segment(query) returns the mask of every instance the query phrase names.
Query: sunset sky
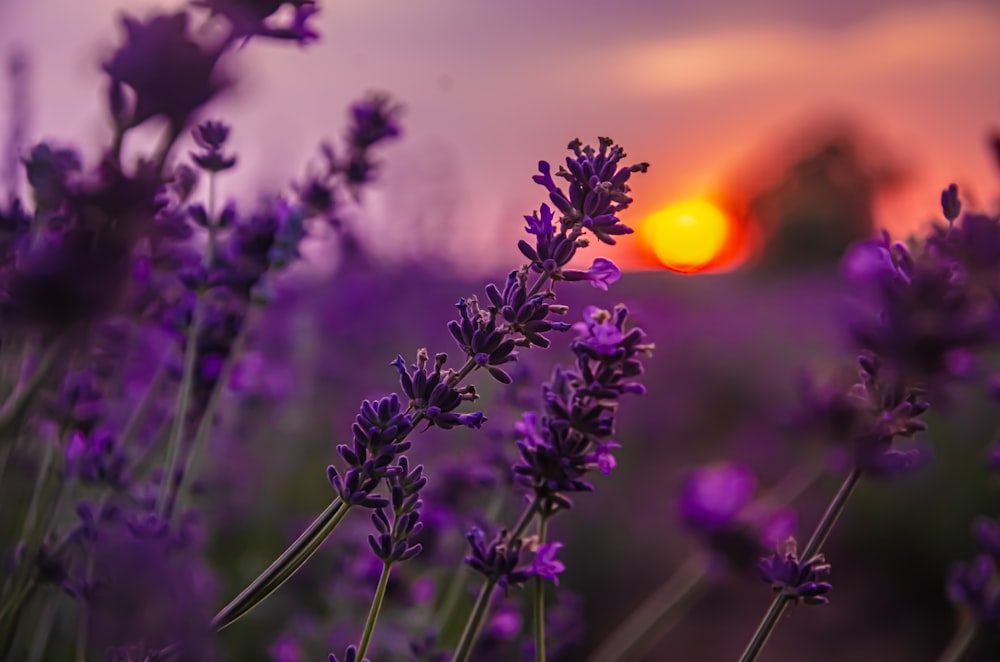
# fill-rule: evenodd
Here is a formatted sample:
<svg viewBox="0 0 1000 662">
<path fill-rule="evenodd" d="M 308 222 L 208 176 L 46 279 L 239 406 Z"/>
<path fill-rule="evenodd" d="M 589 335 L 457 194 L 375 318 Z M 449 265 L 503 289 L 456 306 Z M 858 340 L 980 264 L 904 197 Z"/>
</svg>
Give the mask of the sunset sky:
<svg viewBox="0 0 1000 662">
<path fill-rule="evenodd" d="M 244 83 L 209 114 L 230 120 L 242 165 L 220 188 L 252 201 L 256 187 L 271 189 L 303 174 L 319 139 L 341 134 L 346 105 L 368 89 L 384 89 L 405 103 L 405 140 L 385 148 L 384 186 L 367 200 L 365 232 L 386 256 L 402 249 L 442 251 L 458 264 L 496 267 L 512 263 L 521 217 L 545 199 L 530 180 L 539 159 L 561 160 L 567 141 L 609 135 L 652 169 L 635 184 L 637 203 L 631 222 L 681 199 L 718 191 L 734 176 L 745 176 L 755 159 L 793 148 L 789 137 L 825 119 L 849 120 L 909 170 L 912 180 L 902 193 L 879 206 L 879 221 L 896 232 L 919 226 L 934 214 L 941 187 L 957 180 L 969 200 L 986 205 L 1000 196 L 1000 184 L 983 143 L 989 129 L 1000 125 L 1000 5 L 994 0 L 951 2 L 912 0 L 763 0 L 594 2 L 590 0 L 343 0 L 325 3 L 317 24 L 324 40 L 305 50 L 260 41 L 235 56 Z M 100 114 L 102 94 L 97 64 L 120 37 L 115 13 L 122 8 L 142 15 L 152 7 L 183 3 L 146 0 L 0 0 L 0 51 L 20 44 L 32 57 L 32 138 L 80 139 L 92 155 L 108 131 Z M 7 104 L 0 102 L 0 126 L 7 127 Z M 619 250 L 609 254 L 627 265 L 631 258 Z"/>
</svg>

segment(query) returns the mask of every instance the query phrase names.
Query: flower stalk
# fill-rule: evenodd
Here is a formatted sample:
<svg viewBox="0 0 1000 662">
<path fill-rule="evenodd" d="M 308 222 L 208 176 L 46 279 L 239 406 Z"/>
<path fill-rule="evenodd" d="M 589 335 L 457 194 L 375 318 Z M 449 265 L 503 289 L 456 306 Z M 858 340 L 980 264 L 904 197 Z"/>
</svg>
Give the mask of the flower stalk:
<svg viewBox="0 0 1000 662">
<path fill-rule="evenodd" d="M 828 506 L 802 553 L 801 558 L 808 559 L 814 557 L 825 543 L 839 517 L 843 511 L 863 472 L 858 468 L 852 468 Z M 741 657 L 741 662 L 753 662 L 760 654 L 780 619 L 791 598 L 783 592 L 775 597 Z"/>
</svg>

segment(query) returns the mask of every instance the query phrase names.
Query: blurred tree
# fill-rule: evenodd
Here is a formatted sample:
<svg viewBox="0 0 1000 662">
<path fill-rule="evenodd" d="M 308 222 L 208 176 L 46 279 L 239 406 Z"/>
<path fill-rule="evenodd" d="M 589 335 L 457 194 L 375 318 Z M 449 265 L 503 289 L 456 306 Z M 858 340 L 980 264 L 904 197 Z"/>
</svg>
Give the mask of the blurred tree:
<svg viewBox="0 0 1000 662">
<path fill-rule="evenodd" d="M 855 240 L 872 236 L 876 231 L 872 208 L 878 194 L 898 184 L 903 178 L 902 171 L 882 155 L 876 156 L 854 131 L 839 129 L 811 142 L 801 157 L 795 158 L 776 182 L 765 185 L 749 197 L 747 208 L 750 225 L 759 232 L 760 244 L 747 263 L 750 269 L 766 272 L 821 268 L 836 264 L 846 247 Z"/>
</svg>

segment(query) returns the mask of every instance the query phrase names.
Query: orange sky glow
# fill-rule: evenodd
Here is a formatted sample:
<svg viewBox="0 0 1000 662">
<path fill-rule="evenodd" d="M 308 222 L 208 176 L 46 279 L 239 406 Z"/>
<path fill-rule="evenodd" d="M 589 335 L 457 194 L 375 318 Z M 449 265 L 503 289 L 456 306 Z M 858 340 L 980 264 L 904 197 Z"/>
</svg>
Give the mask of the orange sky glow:
<svg viewBox="0 0 1000 662">
<path fill-rule="evenodd" d="M 984 143 L 988 130 L 1000 126 L 1000 39 L 1000 6 L 992 0 L 971 1 L 838 0 L 797 3 L 790 0 L 724 0 L 711 9 L 694 0 L 662 2 L 623 0 L 612 10 L 592 0 L 469 2 L 462 0 L 343 0 L 325 3 L 317 24 L 324 41 L 308 50 L 252 43 L 234 59 L 244 82 L 210 114 L 231 121 L 242 164 L 237 173 L 220 183 L 220 190 L 252 203 L 254 192 L 286 186 L 315 160 L 317 141 L 340 135 L 346 104 L 369 89 L 387 89 L 406 105 L 405 139 L 385 149 L 384 181 L 355 214 L 359 230 L 383 257 L 432 251 L 467 269 L 504 268 L 515 260 L 521 217 L 545 200 L 530 180 L 539 159 L 559 160 L 569 139 L 610 135 L 652 168 L 634 184 L 636 203 L 625 220 L 635 226 L 658 210 L 684 199 L 724 197 L 794 154 L 807 127 L 845 121 L 857 126 L 881 152 L 905 167 L 906 184 L 878 201 L 877 221 L 898 235 L 919 228 L 935 215 L 940 188 L 958 181 L 968 206 L 987 206 L 1000 198 L 1000 182 Z M 32 56 L 32 137 L 81 141 L 91 157 L 109 132 L 102 119 L 98 63 L 118 38 L 117 9 L 143 14 L 151 7 L 179 6 L 181 1 L 123 0 L 4 0 L 0 2 L 0 52 L 19 44 Z M 651 268 L 649 252 L 627 239 L 619 247 L 598 251 L 628 268 Z M 0 128 L 7 125 L 6 104 L 0 104 Z"/>
</svg>

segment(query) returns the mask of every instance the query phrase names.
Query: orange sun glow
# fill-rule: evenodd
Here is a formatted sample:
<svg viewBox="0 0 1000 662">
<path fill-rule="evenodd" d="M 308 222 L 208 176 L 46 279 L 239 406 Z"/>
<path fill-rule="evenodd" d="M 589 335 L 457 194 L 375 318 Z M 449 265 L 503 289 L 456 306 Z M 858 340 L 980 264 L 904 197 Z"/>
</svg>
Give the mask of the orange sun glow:
<svg viewBox="0 0 1000 662">
<path fill-rule="evenodd" d="M 642 225 L 642 232 L 646 242 L 660 262 L 669 269 L 681 272 L 695 272 L 706 268 L 724 252 L 731 234 L 731 222 L 727 215 L 709 201 L 701 198 L 696 198 L 677 203 L 651 214 Z"/>
</svg>

